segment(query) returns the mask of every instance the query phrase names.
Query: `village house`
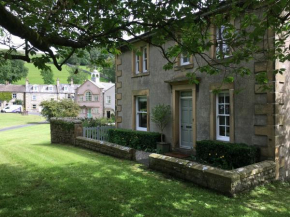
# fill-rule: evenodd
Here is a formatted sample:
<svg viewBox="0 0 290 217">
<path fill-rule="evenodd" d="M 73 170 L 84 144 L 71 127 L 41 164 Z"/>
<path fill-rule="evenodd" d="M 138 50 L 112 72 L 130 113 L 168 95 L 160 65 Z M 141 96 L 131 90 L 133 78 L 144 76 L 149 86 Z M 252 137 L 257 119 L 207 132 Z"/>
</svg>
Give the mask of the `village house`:
<svg viewBox="0 0 290 217">
<path fill-rule="evenodd" d="M 100 73 L 95 69 L 91 74 L 91 80 L 85 81 L 82 85 L 77 88 L 75 102 L 78 103 L 81 108 L 81 113 L 80 111 L 79 117 L 86 118 L 100 118 L 104 117 L 109 118 L 115 113 L 115 92 L 114 83 L 100 82 Z"/>
<path fill-rule="evenodd" d="M 141 55 L 124 46 L 121 48 L 122 54 L 116 56 L 116 127 L 141 131 L 158 131 L 157 127 L 151 120 L 150 111 L 158 104 L 171 105 L 172 119 L 164 132 L 166 141 L 170 143 L 172 150 L 184 152 L 194 152 L 196 141 L 203 140 L 216 140 L 235 143 L 244 143 L 259 147 L 261 154 L 261 160 L 268 159 L 276 161 L 276 179 L 289 179 L 290 165 L 290 148 L 289 143 L 290 133 L 289 129 L 290 125 L 289 111 L 290 91 L 289 85 L 290 67 L 289 63 L 271 62 L 266 59 L 265 53 L 257 53 L 254 60 L 240 63 L 252 70 L 252 75 L 246 78 L 238 78 L 232 83 L 223 83 L 222 75 L 209 75 L 197 72 L 198 84 L 190 84 L 186 74 L 193 71 L 197 65 L 196 59 L 180 54 L 174 69 L 166 71 L 162 68 L 167 62 L 158 48 L 147 43 L 150 39 L 150 33 L 128 40 L 134 48 L 139 51 Z M 272 89 L 268 91 L 261 89 L 255 81 L 255 74 L 264 71 L 268 73 L 268 79 L 273 85 Z M 273 46 L 276 33 L 269 29 L 266 35 L 264 43 L 268 46 Z M 207 54 L 214 59 L 220 46 L 217 38 L 212 38 L 216 42 Z M 273 71 L 280 68 L 286 68 L 284 75 L 272 73 Z M 215 31 L 223 32 L 211 25 L 210 30 L 212 37 L 216 36 Z M 164 47 L 171 47 L 176 42 L 168 40 Z M 233 24 L 238 25 L 238 20 L 232 20 Z M 229 48 L 222 44 L 224 52 Z M 220 89 L 219 93 L 215 94 L 214 89 Z M 237 94 L 234 90 L 243 90 Z"/>
<path fill-rule="evenodd" d="M 1 102 L 1 110 L 7 105 L 12 105 L 16 99 L 23 101 L 23 107 L 26 111 L 31 112 L 40 112 L 42 109 L 40 105 L 41 102 L 47 100 L 53 100 L 70 99 L 74 100 L 75 94 L 75 89 L 81 85 L 73 84 L 72 80 L 70 84 L 60 84 L 59 79 L 57 79 L 56 85 L 38 84 L 30 84 L 27 78 L 25 85 L 1 84 L 0 85 L 0 92 L 8 92 L 12 94 L 12 99 L 8 102 Z"/>
</svg>

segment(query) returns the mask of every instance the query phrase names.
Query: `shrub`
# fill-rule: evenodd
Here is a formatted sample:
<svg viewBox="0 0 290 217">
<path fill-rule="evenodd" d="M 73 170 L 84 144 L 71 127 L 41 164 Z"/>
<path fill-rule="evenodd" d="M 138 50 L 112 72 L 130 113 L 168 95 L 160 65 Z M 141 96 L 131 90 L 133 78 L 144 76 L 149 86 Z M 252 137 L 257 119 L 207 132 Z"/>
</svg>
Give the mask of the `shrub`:
<svg viewBox="0 0 290 217">
<path fill-rule="evenodd" d="M 228 143 L 217 141 L 204 140 L 202 141 L 197 141 L 196 152 L 196 156 L 197 160 L 201 161 L 220 167 L 224 169 L 230 169 L 237 168 L 249 165 L 257 162 L 258 156 L 258 151 L 256 147 L 247 145 L 242 143 Z"/>
<path fill-rule="evenodd" d="M 49 120 L 53 117 L 77 117 L 79 113 L 80 109 L 79 105 L 69 99 L 63 99 L 59 101 L 49 100 L 51 101 L 42 101 L 40 105 L 40 106 L 44 107 L 43 108 L 41 112 L 42 116 L 43 116 L 48 120 Z"/>
<path fill-rule="evenodd" d="M 110 125 L 114 123 L 115 123 L 115 121 L 111 119 L 103 118 L 94 118 L 96 119 L 91 118 L 88 118 L 84 119 L 82 124 L 84 128 L 85 127 L 94 127 L 101 126 Z"/>
<path fill-rule="evenodd" d="M 108 140 L 109 142 L 133 148 L 139 150 L 154 152 L 156 151 L 156 143 L 161 141 L 160 140 L 160 133 L 152 132 L 147 132 L 137 131 L 122 129 L 112 129 L 108 130 Z"/>
<path fill-rule="evenodd" d="M 160 105 L 156 105 L 152 110 L 151 115 L 151 119 L 158 127 L 161 133 L 161 142 L 163 142 L 163 132 L 168 123 L 171 121 L 171 109 L 169 105 L 159 104 Z"/>
</svg>

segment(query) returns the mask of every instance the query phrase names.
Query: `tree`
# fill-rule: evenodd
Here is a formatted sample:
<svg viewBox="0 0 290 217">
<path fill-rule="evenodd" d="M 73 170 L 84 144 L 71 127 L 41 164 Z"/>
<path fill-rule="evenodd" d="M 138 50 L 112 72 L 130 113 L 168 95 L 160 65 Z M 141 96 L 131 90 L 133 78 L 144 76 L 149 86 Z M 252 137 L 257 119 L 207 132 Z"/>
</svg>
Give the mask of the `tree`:
<svg viewBox="0 0 290 217">
<path fill-rule="evenodd" d="M 59 101 L 50 100 L 52 101 L 42 101 L 40 105 L 40 106 L 44 107 L 43 108 L 41 112 L 42 116 L 43 116 L 48 120 L 49 120 L 53 117 L 77 117 L 79 113 L 80 109 L 79 105 L 69 99 L 63 99 Z"/>
<path fill-rule="evenodd" d="M 0 101 L 4 101 L 9 102 L 12 98 L 12 93 L 10 92 L 0 92 Z"/>
<path fill-rule="evenodd" d="M 54 84 L 55 82 L 55 80 L 53 78 L 53 72 L 51 70 L 43 69 L 45 70 L 41 70 L 41 75 L 44 82 L 44 84 Z"/>
<path fill-rule="evenodd" d="M 157 125 L 160 131 L 161 135 L 161 142 L 163 142 L 163 132 L 168 123 L 171 121 L 171 108 L 169 105 L 159 104 L 160 105 L 156 105 L 152 110 L 151 116 L 151 120 Z"/>
<path fill-rule="evenodd" d="M 70 74 L 67 80 L 69 82 L 70 82 L 72 78 L 74 80 L 72 81 L 76 84 L 80 84 L 84 83 L 84 81 L 88 79 L 88 74 L 78 69 L 78 67 L 72 67 L 68 69 L 69 74 Z"/>
<path fill-rule="evenodd" d="M 12 53 L 17 46 L 11 46 L 8 51 L 0 52 L 1 60 L 12 59 L 21 59 L 28 62 L 33 62 L 38 68 L 46 68 L 45 63 L 52 61 L 60 71 L 71 55 L 83 56 L 85 50 L 89 51 L 93 48 L 105 48 L 113 54 L 120 54 L 118 47 L 126 45 L 131 50 L 132 46 L 123 38 L 124 34 L 136 37 L 158 47 L 168 62 L 164 67 L 168 69 L 173 67 L 181 54 L 185 54 L 194 58 L 197 65 L 191 76 L 193 82 L 198 82 L 195 78 L 195 72 L 202 72 L 210 75 L 223 73 L 225 82 L 232 82 L 236 76 L 245 76 L 251 73 L 249 69 L 240 65 L 242 61 L 248 61 L 255 58 L 255 53 L 262 51 L 259 46 L 264 40 L 265 33 L 270 29 L 275 29 L 277 35 L 274 48 L 270 46 L 262 49 L 268 60 L 278 60 L 282 62 L 290 59 L 289 47 L 284 45 L 290 34 L 289 20 L 290 14 L 290 0 L 196 0 L 154 1 L 150 0 L 136 1 L 129 0 L 97 1 L 62 0 L 50 1 L 25 1 L 1 0 L 0 5 L 0 22 L 2 38 L 0 43 L 10 45 L 9 33 L 25 39 L 23 46 L 25 53 L 21 55 Z M 211 24 L 223 30 L 224 36 L 221 40 L 232 48 L 231 57 L 224 61 L 219 61 L 209 56 L 207 51 L 216 43 L 211 37 L 216 33 L 210 33 Z M 264 72 L 256 76 L 258 82 L 264 84 L 268 82 Z M 238 28 L 228 21 L 229 17 L 239 19 L 241 24 Z M 150 32 L 150 40 L 139 37 L 140 33 Z M 163 47 L 166 40 L 171 40 L 175 42 L 172 47 Z M 42 56 L 36 56 L 35 51 L 43 51 Z M 223 57 L 223 52 L 218 52 L 217 57 Z M 282 69 L 273 73 L 283 73 Z M 51 51 L 53 47 L 57 52 Z M 58 58 L 64 61 L 58 62 Z"/>
<path fill-rule="evenodd" d="M 20 60 L 8 60 L 2 64 L 0 64 L 0 83 L 4 83 L 7 81 L 10 83 L 15 82 L 21 79 L 26 77 L 28 73 L 28 69 L 25 67 L 24 66 L 24 62 Z"/>
</svg>

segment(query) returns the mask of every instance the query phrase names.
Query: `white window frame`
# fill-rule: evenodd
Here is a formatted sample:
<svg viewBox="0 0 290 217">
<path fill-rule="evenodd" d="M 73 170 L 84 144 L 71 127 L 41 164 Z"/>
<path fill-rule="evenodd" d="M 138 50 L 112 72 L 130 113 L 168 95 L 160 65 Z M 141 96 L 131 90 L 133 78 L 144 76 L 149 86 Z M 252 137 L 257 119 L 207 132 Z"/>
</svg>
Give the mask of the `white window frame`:
<svg viewBox="0 0 290 217">
<path fill-rule="evenodd" d="M 147 66 L 148 62 L 148 54 L 147 47 L 143 47 L 142 50 L 142 62 L 143 68 L 142 72 L 144 73 L 148 72 L 148 67 L 147 69 L 148 65 Z"/>
<path fill-rule="evenodd" d="M 218 59 L 222 59 L 227 58 L 231 56 L 230 53 L 230 47 L 226 44 L 224 39 L 223 32 L 225 28 L 225 26 L 223 25 L 219 27 L 216 27 L 215 33 L 216 35 L 216 41 L 215 54 L 215 58 Z M 228 53 L 224 51 L 227 49 L 229 50 Z M 222 50 L 222 53 L 219 52 L 219 50 Z M 218 54 L 221 55 L 219 58 Z"/>
<path fill-rule="evenodd" d="M 80 102 L 83 102 L 83 96 L 80 96 L 79 99 Z"/>
<path fill-rule="evenodd" d="M 13 99 L 16 99 L 17 98 L 17 94 L 15 93 L 13 93 L 12 96 Z"/>
<path fill-rule="evenodd" d="M 37 91 L 38 90 L 38 86 L 34 85 L 33 86 L 33 91 Z"/>
<path fill-rule="evenodd" d="M 94 101 L 99 102 L 99 95 L 94 95 L 93 97 Z"/>
<path fill-rule="evenodd" d="M 138 106 L 139 104 L 138 103 L 139 99 L 146 99 L 146 104 L 148 103 L 147 98 L 147 96 L 137 96 L 136 99 L 136 115 L 135 113 L 136 117 L 136 130 L 143 131 L 147 131 L 148 125 L 145 129 L 145 127 L 139 127 L 139 115 L 142 114 L 147 114 L 147 118 L 146 122 L 148 119 L 148 111 L 147 111 L 148 109 L 145 111 L 147 112 L 142 111 L 139 111 L 139 106 Z"/>
<path fill-rule="evenodd" d="M 89 102 L 92 101 L 92 93 L 89 91 L 88 90 L 85 94 L 85 100 Z"/>
<path fill-rule="evenodd" d="M 68 87 L 66 86 L 64 86 L 64 91 L 67 91 L 68 89 Z"/>
<path fill-rule="evenodd" d="M 136 52 L 135 57 L 135 73 L 138 74 L 140 73 L 139 69 L 140 63 L 140 57 Z"/>
<path fill-rule="evenodd" d="M 53 91 L 53 87 L 52 86 L 48 86 L 48 90 L 51 91 Z"/>
<path fill-rule="evenodd" d="M 36 97 L 37 99 L 36 95 L 32 95 L 32 101 L 36 101 Z"/>
<path fill-rule="evenodd" d="M 221 136 L 220 133 L 220 126 L 224 126 L 225 128 L 229 127 L 230 130 L 230 120 L 231 116 L 230 109 L 230 95 L 228 91 L 224 91 L 216 95 L 216 139 L 222 141 L 230 141 L 230 131 L 228 136 Z M 224 106 L 228 105 L 229 107 L 229 114 L 219 114 L 219 104 L 223 104 Z M 227 124 L 226 118 L 225 119 L 225 124 L 223 125 L 220 124 L 220 117 L 224 117 L 229 117 L 229 120 Z M 219 98 L 222 94 L 224 98 L 224 102 L 223 103 L 219 103 Z M 226 96 L 229 97 L 229 102 L 227 103 L 225 102 L 225 98 Z M 226 110 L 225 108 L 224 111 Z M 225 130 L 226 133 L 226 129 Z"/>
<path fill-rule="evenodd" d="M 33 104 L 32 107 L 32 109 L 37 109 L 37 105 L 35 104 Z"/>
<path fill-rule="evenodd" d="M 181 53 L 180 56 L 180 65 L 186 65 L 190 64 L 190 56 L 188 55 L 184 56 L 186 55 L 183 53 Z M 185 57 L 187 60 L 188 61 L 184 61 Z"/>
<path fill-rule="evenodd" d="M 106 96 L 106 104 L 110 104 L 111 102 L 111 96 Z"/>
</svg>

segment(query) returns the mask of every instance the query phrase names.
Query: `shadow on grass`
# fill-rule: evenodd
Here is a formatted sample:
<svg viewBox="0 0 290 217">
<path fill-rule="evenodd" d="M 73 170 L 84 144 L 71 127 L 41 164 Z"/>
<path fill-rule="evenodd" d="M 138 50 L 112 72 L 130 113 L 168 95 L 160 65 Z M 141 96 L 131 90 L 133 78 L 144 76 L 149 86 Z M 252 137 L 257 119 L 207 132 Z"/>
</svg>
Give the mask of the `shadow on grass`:
<svg viewBox="0 0 290 217">
<path fill-rule="evenodd" d="M 285 190 L 282 185 L 271 185 L 257 189 L 250 194 L 246 194 L 233 199 L 228 198 L 197 187 L 193 184 L 181 182 L 177 180 L 163 178 L 160 174 L 142 169 L 140 165 L 130 161 L 122 160 L 99 154 L 93 154 L 89 151 L 65 145 L 44 144 L 40 146 L 49 146 L 57 151 L 64 151 L 95 160 L 82 163 L 74 161 L 66 165 L 62 164 L 47 168 L 39 167 L 28 167 L 17 165 L 1 164 L 0 169 L 1 176 L 0 183 L 0 216 L 127 216 L 252 216 L 289 216 L 290 190 Z"/>
</svg>

